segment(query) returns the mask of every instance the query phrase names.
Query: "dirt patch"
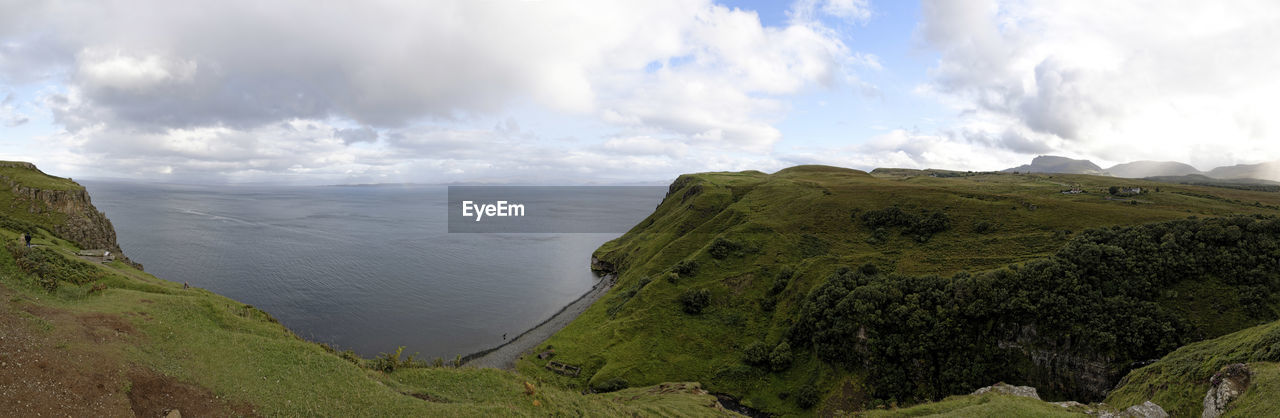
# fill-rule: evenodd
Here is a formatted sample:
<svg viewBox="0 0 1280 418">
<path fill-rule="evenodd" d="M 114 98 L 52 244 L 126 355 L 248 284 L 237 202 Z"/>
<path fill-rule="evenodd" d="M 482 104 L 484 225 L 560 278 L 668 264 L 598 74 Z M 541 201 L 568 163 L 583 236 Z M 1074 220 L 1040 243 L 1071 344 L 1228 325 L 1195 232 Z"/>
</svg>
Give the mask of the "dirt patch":
<svg viewBox="0 0 1280 418">
<path fill-rule="evenodd" d="M 119 340 L 139 334 L 137 331 L 128 321 L 117 315 L 98 313 L 86 314 L 76 315 L 76 319 L 80 324 L 83 335 L 87 338 L 98 343 L 115 340 Z"/>
<path fill-rule="evenodd" d="M 173 378 L 143 369 L 134 369 L 128 374 L 131 385 L 128 395 L 132 412 L 138 417 L 162 417 L 175 409 L 185 416 L 252 416 L 256 415 L 252 408 L 247 406 L 231 406 L 225 401 L 218 398 L 205 388 L 181 382 Z"/>
<path fill-rule="evenodd" d="M 450 402 L 446 399 L 431 395 L 426 393 L 410 392 L 401 392 L 402 394 L 416 398 L 425 401 L 439 403 L 447 403 Z"/>
<path fill-rule="evenodd" d="M 45 316 L 54 312 L 37 308 L 38 315 L 25 309 L 20 311 L 11 305 L 0 305 L 0 411 L 25 416 L 111 416 L 129 415 L 128 402 L 121 392 L 124 382 L 119 355 L 82 339 L 79 332 L 63 322 L 68 314 Z M 8 291 L 0 285 L 0 299 L 9 300 Z"/>
<path fill-rule="evenodd" d="M 851 380 L 846 378 L 839 386 L 835 394 L 827 399 L 817 411 L 817 415 L 821 417 L 828 417 L 845 416 L 850 413 L 864 410 L 866 404 L 869 400 L 866 391 L 853 384 Z"/>
<path fill-rule="evenodd" d="M 203 388 L 181 382 L 125 361 L 125 349 L 145 337 L 123 316 L 104 313 L 81 313 L 44 306 L 34 299 L 11 297 L 12 291 L 0 283 L 0 302 L 0 320 L 0 415 L 39 416 L 162 416 L 173 408 L 188 416 L 250 416 L 255 414 L 251 407 L 230 404 Z"/>
<path fill-rule="evenodd" d="M 754 274 L 750 273 L 722 279 L 722 283 L 729 288 L 732 296 L 736 297 L 744 293 L 754 280 Z"/>
</svg>

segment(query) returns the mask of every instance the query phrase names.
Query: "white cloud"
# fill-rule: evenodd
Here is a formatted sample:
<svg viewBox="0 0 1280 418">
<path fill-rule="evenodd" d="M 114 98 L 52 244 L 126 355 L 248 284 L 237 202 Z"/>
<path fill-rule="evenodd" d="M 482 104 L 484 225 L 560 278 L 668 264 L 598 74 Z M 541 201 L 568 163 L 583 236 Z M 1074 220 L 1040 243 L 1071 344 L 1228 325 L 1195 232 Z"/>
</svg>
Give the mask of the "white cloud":
<svg viewBox="0 0 1280 418">
<path fill-rule="evenodd" d="M 571 118 L 596 127 L 588 139 L 602 153 L 629 150 L 645 160 L 679 158 L 689 147 L 755 154 L 768 153 L 782 135 L 773 125 L 789 111 L 788 98 L 811 89 L 861 84 L 851 71 L 880 66 L 874 56 L 856 53 L 819 20 L 794 19 L 781 27 L 764 27 L 754 12 L 727 8 L 705 0 L 662 0 L 646 2 L 382 1 L 321 6 L 305 1 L 262 2 L 237 0 L 198 5 L 139 0 L 102 3 L 20 2 L 0 5 L 1 23 L 13 23 L 0 29 L 0 80 L 17 83 L 34 77 L 63 84 L 42 100 L 65 131 L 59 138 L 90 160 L 116 158 L 138 164 L 155 158 L 158 173 L 249 176 L 253 173 L 366 173 L 355 167 L 370 161 L 342 159 L 343 152 L 410 152 L 400 159 L 483 161 L 482 155 L 524 150 L 533 136 L 475 127 L 523 106 Z M 796 4 L 842 19 L 867 20 L 870 10 L 864 0 Z M 492 170 L 541 165 L 536 154 L 524 161 L 493 158 Z M 437 169 L 474 173 L 485 165 L 453 166 L 441 160 Z M 634 138 L 663 138 L 660 151 Z M 299 127 L 300 120 L 320 128 Z M 535 151 L 550 153 L 545 143 Z"/>
<path fill-rule="evenodd" d="M 1119 162 L 1141 159 L 1179 159 L 1203 167 L 1280 158 L 1280 120 L 1261 116 L 1270 109 L 1280 109 L 1280 80 L 1273 76 L 1280 63 L 1274 41 L 1280 38 L 1280 4 L 1267 1 L 1212 2 L 1178 2 L 1154 1 L 1111 3 L 1011 1 L 926 1 L 917 37 L 942 54 L 924 90 L 961 111 L 961 129 L 980 137 L 1009 139 L 1001 147 L 1026 153 L 1080 154 L 1100 161 Z"/>
<path fill-rule="evenodd" d="M 190 81 L 196 70 L 196 62 L 170 59 L 156 55 L 147 55 L 139 57 L 123 54 L 119 51 L 107 51 L 91 49 L 85 49 L 75 58 L 79 66 L 77 73 L 83 84 L 90 88 L 125 89 L 144 89 L 167 83 Z"/>
</svg>

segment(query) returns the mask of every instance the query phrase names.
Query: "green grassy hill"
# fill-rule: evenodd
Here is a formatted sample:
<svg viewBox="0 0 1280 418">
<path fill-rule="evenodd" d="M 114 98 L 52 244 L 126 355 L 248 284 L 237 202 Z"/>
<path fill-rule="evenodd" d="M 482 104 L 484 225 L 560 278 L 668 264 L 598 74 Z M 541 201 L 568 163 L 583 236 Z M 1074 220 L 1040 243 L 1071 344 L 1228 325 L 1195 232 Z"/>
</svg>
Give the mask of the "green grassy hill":
<svg viewBox="0 0 1280 418">
<path fill-rule="evenodd" d="M 1226 292 L 1224 300 L 1265 290 L 1265 280 L 1231 281 L 1227 272 L 1203 263 L 1185 267 L 1174 260 L 1156 261 L 1165 271 L 1146 271 L 1129 256 L 1160 254 L 1143 246 L 1164 234 L 1182 253 L 1202 258 L 1203 240 L 1224 240 L 1255 221 L 1193 221 L 1115 232 L 1109 227 L 1231 215 L 1272 215 L 1280 213 L 1280 194 L 1083 175 L 976 173 L 882 169 L 873 174 L 825 166 L 801 166 L 775 172 L 708 173 L 680 176 L 653 214 L 623 236 L 596 251 L 599 265 L 620 272 L 616 286 L 577 320 L 548 341 L 561 361 L 583 366 L 584 374 L 573 379 L 550 374 L 536 358 L 521 359 L 518 370 L 573 388 L 640 386 L 666 381 L 700 381 L 710 390 L 740 397 L 745 405 L 776 413 L 836 412 L 937 399 L 994 383 L 972 379 L 988 378 L 1036 386 L 1050 399 L 1083 394 L 1099 399 L 1133 362 L 1157 357 L 1186 342 L 1217 336 L 1276 318 L 1276 300 L 1264 292 L 1256 299 L 1219 304 L 1202 296 Z M 1246 263 L 1253 244 L 1272 250 L 1265 232 L 1229 248 Z M 1171 330 L 1172 338 L 1160 344 L 1119 338 L 1144 338 L 1139 329 L 1146 325 Z M 835 324 L 857 324 L 840 334 L 816 333 L 831 327 L 811 327 L 826 314 L 845 319 Z M 1165 279 L 1161 272 L 1194 266 L 1198 275 Z M 1110 269 L 1138 276 L 1110 285 Z M 1111 315 L 1131 308 L 1145 313 L 1132 317 Z M 939 358 L 938 353 L 954 351 L 963 355 Z M 1024 280 L 1042 280 L 1037 286 L 1020 285 Z M 1111 262 L 1092 265 L 1089 256 Z M 1035 320 L 1018 324 L 1019 314 Z"/>
<path fill-rule="evenodd" d="M 271 416 L 535 416 L 558 415 L 619 416 L 716 416 L 729 414 L 696 383 L 667 383 L 593 395 L 544 383 L 543 379 L 501 370 L 439 367 L 399 357 L 388 373 L 389 358 L 364 359 L 301 339 L 260 310 L 210 292 L 157 278 L 119 260 L 105 264 L 75 256 L 80 246 L 54 233 L 60 218 L 55 205 L 0 188 L 0 329 L 0 404 L 0 410 L 22 415 L 159 416 L 174 408 L 189 416 L 262 415 Z M 13 188 L 84 191 L 70 180 L 47 176 L 32 167 L 11 164 L 0 169 Z M 36 247 L 29 250 L 17 242 L 22 231 L 34 234 Z"/>
<path fill-rule="evenodd" d="M 1280 322 L 1273 322 L 1240 331 L 1210 340 L 1195 343 L 1179 348 L 1153 364 L 1131 371 L 1106 400 L 1110 405 L 1125 406 L 1140 403 L 1149 399 L 1163 406 L 1168 412 L 1177 416 L 1199 416 L 1203 408 L 1203 400 L 1215 377 L 1223 368 L 1233 364 L 1245 364 L 1252 373 L 1249 386 L 1240 397 L 1230 404 L 1226 416 L 1255 417 L 1280 415 Z"/>
</svg>

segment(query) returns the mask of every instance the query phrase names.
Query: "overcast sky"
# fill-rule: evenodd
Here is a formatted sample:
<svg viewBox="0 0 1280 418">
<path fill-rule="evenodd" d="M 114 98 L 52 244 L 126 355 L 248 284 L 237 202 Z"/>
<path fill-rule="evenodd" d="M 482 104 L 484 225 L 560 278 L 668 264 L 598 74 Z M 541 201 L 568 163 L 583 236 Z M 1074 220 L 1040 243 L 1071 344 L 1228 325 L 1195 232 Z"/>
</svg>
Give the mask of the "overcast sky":
<svg viewBox="0 0 1280 418">
<path fill-rule="evenodd" d="M 1185 161 L 1201 168 L 1280 159 L 1280 1 L 949 1 L 799 0 L 792 3 L 769 1 L 534 1 L 498 0 L 385 2 L 243 1 L 190 2 L 129 0 L 86 2 L 0 0 L 0 159 L 32 161 L 50 173 L 78 178 L 126 178 L 170 182 L 271 182 L 304 184 L 481 181 L 553 183 L 663 181 L 685 172 L 756 169 L 768 172 L 796 164 L 819 163 L 858 168 L 897 167 L 990 170 L 1017 166 L 1042 153 L 1088 158 L 1102 165 L 1141 159 Z"/>
</svg>

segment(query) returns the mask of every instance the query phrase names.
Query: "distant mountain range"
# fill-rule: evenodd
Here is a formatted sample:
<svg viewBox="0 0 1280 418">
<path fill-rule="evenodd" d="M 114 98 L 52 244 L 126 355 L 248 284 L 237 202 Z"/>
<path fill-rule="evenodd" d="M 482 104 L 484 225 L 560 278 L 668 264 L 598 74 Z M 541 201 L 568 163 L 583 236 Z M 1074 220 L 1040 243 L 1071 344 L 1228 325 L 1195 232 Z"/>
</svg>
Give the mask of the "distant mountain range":
<svg viewBox="0 0 1280 418">
<path fill-rule="evenodd" d="M 1104 169 L 1090 161 L 1073 159 L 1057 156 L 1038 156 L 1029 164 L 1003 170 L 1005 172 L 1036 173 L 1051 173 L 1105 175 L 1126 178 L 1132 178 L 1202 176 L 1207 179 L 1230 180 L 1263 180 L 1268 183 L 1280 180 L 1280 161 L 1219 167 L 1203 172 L 1188 164 L 1169 161 L 1138 161 L 1120 164 Z"/>
</svg>

